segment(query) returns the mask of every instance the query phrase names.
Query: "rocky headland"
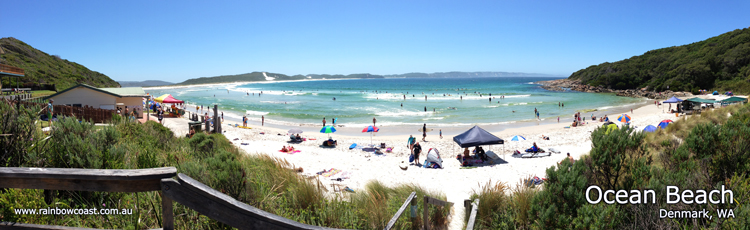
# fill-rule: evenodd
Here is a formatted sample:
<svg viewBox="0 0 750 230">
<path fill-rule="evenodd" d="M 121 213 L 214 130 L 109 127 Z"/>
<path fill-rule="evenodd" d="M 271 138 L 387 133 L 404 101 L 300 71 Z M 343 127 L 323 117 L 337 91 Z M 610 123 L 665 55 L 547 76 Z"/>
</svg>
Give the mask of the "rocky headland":
<svg viewBox="0 0 750 230">
<path fill-rule="evenodd" d="M 669 90 L 661 92 L 650 91 L 646 88 L 636 89 L 619 90 L 606 88 L 597 86 L 593 86 L 582 84 L 580 80 L 560 79 L 556 80 L 544 81 L 535 82 L 541 85 L 542 88 L 552 91 L 573 91 L 597 93 L 614 93 L 618 96 L 622 96 L 638 98 L 661 99 L 666 99 L 673 96 L 680 97 L 686 97 L 693 96 L 693 94 L 689 92 L 674 92 Z"/>
</svg>

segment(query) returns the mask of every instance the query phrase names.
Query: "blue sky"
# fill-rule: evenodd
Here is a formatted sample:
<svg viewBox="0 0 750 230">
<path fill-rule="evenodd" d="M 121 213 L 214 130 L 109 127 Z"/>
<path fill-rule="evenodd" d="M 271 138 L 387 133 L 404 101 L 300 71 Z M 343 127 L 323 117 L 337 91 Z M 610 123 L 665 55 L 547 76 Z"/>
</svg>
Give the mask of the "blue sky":
<svg viewBox="0 0 750 230">
<path fill-rule="evenodd" d="M 493 71 L 541 73 L 565 76 L 590 65 L 621 60 L 654 49 L 692 43 L 730 31 L 750 26 L 750 1 L 431 1 L 120 1 L 24 1 L 2 0 L 4 11 L 0 15 L 0 37 L 15 37 L 42 51 L 79 63 L 118 80 L 161 80 L 179 82 L 191 78 L 264 71 L 287 74 L 347 74 L 356 73 L 395 74 L 412 72 Z"/>
</svg>

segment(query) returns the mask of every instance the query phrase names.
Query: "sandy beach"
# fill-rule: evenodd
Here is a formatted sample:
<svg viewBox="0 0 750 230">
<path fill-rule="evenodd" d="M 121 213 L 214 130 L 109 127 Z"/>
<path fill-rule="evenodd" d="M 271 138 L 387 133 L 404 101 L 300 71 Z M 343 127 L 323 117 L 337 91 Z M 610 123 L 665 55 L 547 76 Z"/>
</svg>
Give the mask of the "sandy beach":
<svg viewBox="0 0 750 230">
<path fill-rule="evenodd" d="M 320 148 L 322 141 L 328 139 L 328 135 L 317 132 L 323 125 L 317 127 L 283 126 L 276 125 L 260 126 L 259 122 L 250 122 L 251 129 L 235 128 L 234 124 L 239 122 L 228 120 L 223 124 L 223 130 L 226 137 L 248 154 L 267 154 L 287 161 L 304 170 L 303 175 L 316 177 L 324 184 L 330 193 L 335 193 L 332 184 L 339 184 L 350 187 L 356 191 L 361 190 L 368 181 L 377 180 L 387 185 L 394 186 L 400 184 L 415 184 L 427 189 L 445 194 L 449 202 L 455 203 L 450 229 L 457 229 L 461 227 L 464 214 L 463 200 L 468 199 L 472 191 L 489 182 L 501 182 L 514 186 L 525 178 L 536 176 L 545 178 L 545 170 L 563 160 L 568 152 L 576 160 L 591 150 L 590 133 L 604 122 L 586 120 L 587 124 L 578 127 L 564 128 L 572 123 L 573 115 L 560 118 L 560 123 L 527 123 L 521 126 L 495 132 L 488 130 L 493 134 L 505 140 L 505 145 L 485 146 L 485 150 L 493 152 L 501 158 L 488 165 L 463 170 L 455 156 L 463 151 L 452 139 L 458 132 L 443 132 L 443 139 L 438 136 L 438 128 L 428 134 L 424 143 L 416 128 L 413 132 L 423 149 L 422 160 L 430 148 L 437 148 L 444 162 L 443 169 L 429 169 L 410 164 L 406 171 L 399 167 L 400 162 L 408 162 L 409 152 L 407 141 L 410 135 L 403 132 L 391 135 L 386 127 L 372 137 L 372 144 L 386 143 L 387 147 L 393 147 L 393 152 L 378 155 L 358 149 L 349 149 L 350 144 L 369 145 L 371 141 L 369 133 L 337 132 L 330 136 L 339 142 L 336 148 Z M 641 130 L 648 125 L 655 125 L 666 119 L 677 120 L 674 114 L 665 113 L 668 107 L 667 103 L 658 108 L 651 99 L 644 105 L 626 113 L 632 117 L 631 124 Z M 547 150 L 554 148 L 562 153 L 537 158 L 512 158 L 512 151 L 517 150 L 522 151 L 530 147 L 535 141 L 539 147 Z M 175 131 L 175 135 L 185 136 L 187 119 L 181 118 L 165 119 L 165 125 Z M 300 135 L 308 140 L 301 143 L 289 144 L 287 132 L 289 128 L 302 128 L 304 132 Z M 328 178 L 315 173 L 332 168 L 342 171 Z M 290 145 L 301 152 L 291 154 L 278 151 L 283 147 Z M 616 120 L 622 113 L 612 113 L 607 116 L 618 125 L 623 124 Z M 509 141 L 515 135 L 526 137 L 526 141 Z M 343 176 L 349 178 L 339 181 L 332 180 Z M 467 130 L 472 127 L 461 127 L 457 130 Z M 543 140 L 541 135 L 548 136 L 550 140 Z"/>
</svg>

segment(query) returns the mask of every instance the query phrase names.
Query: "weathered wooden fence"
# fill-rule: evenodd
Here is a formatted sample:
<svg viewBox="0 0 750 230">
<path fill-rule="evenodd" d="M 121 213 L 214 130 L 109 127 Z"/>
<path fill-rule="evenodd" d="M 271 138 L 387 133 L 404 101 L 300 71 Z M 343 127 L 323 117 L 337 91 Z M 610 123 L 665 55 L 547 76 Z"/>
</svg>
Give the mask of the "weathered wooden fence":
<svg viewBox="0 0 750 230">
<path fill-rule="evenodd" d="M 79 119 L 96 123 L 107 123 L 111 121 L 112 117 L 116 112 L 115 110 L 111 110 L 95 108 L 86 106 L 82 107 L 69 106 L 65 105 L 53 105 L 54 112 L 58 117 L 63 116 L 73 116 Z M 1 99 L 4 103 L 9 103 L 14 104 L 19 103 L 24 106 L 30 106 L 35 105 L 45 109 L 47 108 L 47 104 L 28 101 L 9 100 Z"/>
<path fill-rule="evenodd" d="M 453 205 L 453 203 L 437 199 L 432 197 L 426 196 L 424 196 L 423 211 L 423 224 L 424 228 L 422 229 L 429 230 L 430 228 L 429 221 L 428 216 L 429 218 L 429 206 L 430 204 L 444 207 Z"/>
<path fill-rule="evenodd" d="M 236 200 L 231 197 L 209 187 L 183 174 L 177 174 L 175 167 L 169 167 L 145 169 L 80 169 L 58 168 L 28 168 L 0 167 L 0 188 L 11 188 L 80 191 L 125 192 L 137 192 L 160 191 L 162 195 L 162 229 L 170 230 L 174 229 L 174 218 L 172 206 L 173 200 L 210 218 L 239 229 L 285 229 L 292 230 L 333 229 L 324 227 L 302 224 L 262 210 Z M 83 228 L 4 222 L 0 222 L 0 229 L 59 229 L 70 230 Z M 416 192 L 412 192 L 398 211 L 385 228 L 390 230 L 409 204 L 416 206 Z M 452 203 L 425 196 L 424 201 L 424 228 L 429 230 L 428 213 L 428 204 L 446 206 Z M 411 216 L 416 219 L 416 214 Z"/>
</svg>

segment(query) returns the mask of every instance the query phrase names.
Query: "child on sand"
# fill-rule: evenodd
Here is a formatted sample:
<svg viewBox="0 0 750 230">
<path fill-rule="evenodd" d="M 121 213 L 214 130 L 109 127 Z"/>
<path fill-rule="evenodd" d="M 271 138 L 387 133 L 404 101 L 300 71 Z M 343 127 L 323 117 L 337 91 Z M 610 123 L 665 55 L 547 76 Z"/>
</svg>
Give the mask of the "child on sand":
<svg viewBox="0 0 750 230">
<path fill-rule="evenodd" d="M 443 138 L 442 133 L 442 129 L 440 129 L 440 131 L 439 136 L 440 134 L 440 139 L 442 139 Z"/>
</svg>

